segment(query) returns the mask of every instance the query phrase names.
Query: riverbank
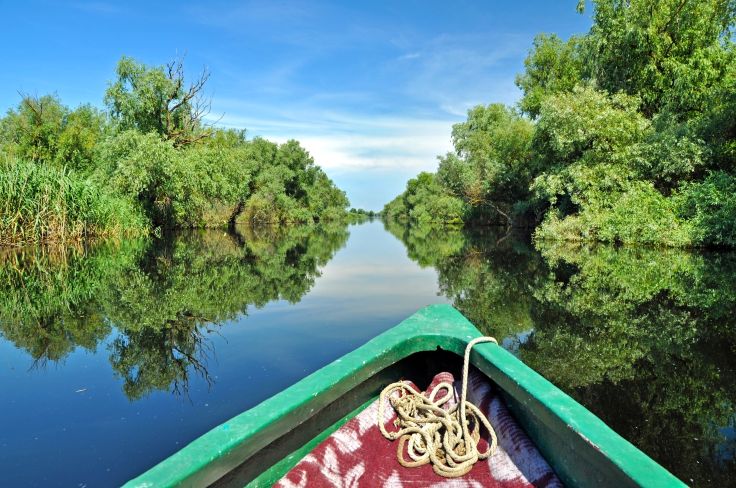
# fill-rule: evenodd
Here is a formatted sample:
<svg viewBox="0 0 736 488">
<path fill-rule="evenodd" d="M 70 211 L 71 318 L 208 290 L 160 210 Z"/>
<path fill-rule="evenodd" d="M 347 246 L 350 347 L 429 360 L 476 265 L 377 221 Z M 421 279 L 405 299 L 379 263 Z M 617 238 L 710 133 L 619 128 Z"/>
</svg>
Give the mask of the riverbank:
<svg viewBox="0 0 736 488">
<path fill-rule="evenodd" d="M 591 30 L 564 40 L 553 34 L 538 34 L 515 82 L 523 94 L 515 106 L 493 103 L 469 108 L 466 120 L 452 127 L 453 150 L 441 156 L 435 173 L 423 172 L 408 181 L 405 191 L 384 206 L 385 216 L 413 223 L 474 223 L 500 221 L 511 227 L 520 221 L 535 223 L 537 239 L 649 245 L 667 247 L 736 247 L 736 48 L 732 34 L 736 11 L 722 2 L 681 2 L 676 10 L 667 2 L 625 2 L 595 1 L 588 7 L 581 1 L 579 9 L 593 8 Z"/>
<path fill-rule="evenodd" d="M 209 125 L 204 118 L 202 91 L 210 73 L 204 72 L 187 84 L 180 59 L 165 66 L 149 66 L 124 56 L 117 65 L 116 76 L 105 93 L 105 112 L 87 104 L 71 110 L 55 96 L 22 96 L 19 104 L 0 120 L 0 246 L 87 238 L 95 236 L 118 237 L 145 234 L 159 229 L 225 227 L 241 223 L 307 223 L 347 219 L 347 196 L 316 163 L 308 152 L 295 139 L 279 144 L 258 137 L 248 139 L 244 130 L 225 129 Z"/>
</svg>

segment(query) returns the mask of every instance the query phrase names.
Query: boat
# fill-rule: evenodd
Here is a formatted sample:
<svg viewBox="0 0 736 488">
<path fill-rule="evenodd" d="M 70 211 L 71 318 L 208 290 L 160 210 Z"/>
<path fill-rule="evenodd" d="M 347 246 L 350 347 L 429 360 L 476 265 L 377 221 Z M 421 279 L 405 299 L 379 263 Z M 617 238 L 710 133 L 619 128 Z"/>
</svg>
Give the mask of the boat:
<svg viewBox="0 0 736 488">
<path fill-rule="evenodd" d="M 368 408 L 376 408 L 377 399 L 384 386 L 403 378 L 410 379 L 417 384 L 429 384 L 439 371 L 457 371 L 468 342 L 482 335 L 462 314 L 449 305 L 432 305 L 418 311 L 401 323 L 272 397 L 216 427 L 124 486 L 128 488 L 190 486 L 292 486 L 299 483 L 283 483 L 284 479 L 304 464 L 312 452 L 317 450 L 358 418 L 376 419 L 375 412 L 368 415 Z M 495 390 L 500 410 L 508 415 L 523 433 L 510 436 L 531 442 L 556 481 L 552 483 L 530 482 L 529 486 L 613 487 L 681 487 L 686 485 L 610 428 L 600 419 L 495 342 L 475 345 L 469 357 L 473 371 Z M 395 444 L 383 438 L 391 455 L 379 462 L 397 473 L 421 472 L 421 468 L 404 468 L 397 464 Z M 343 486 L 372 486 L 369 475 L 376 472 L 364 469 Z M 508 463 L 494 455 L 482 462 L 493 470 Z M 375 456 L 376 446 L 364 446 L 351 456 Z M 536 470 L 522 461 L 519 468 L 531 480 L 529 473 Z M 496 427 L 499 432 L 499 446 L 503 447 L 504 425 Z M 497 486 L 526 486 L 522 484 L 496 483 Z M 318 486 L 325 483 L 309 482 L 302 486 Z M 317 466 L 317 474 L 326 472 L 324 467 Z M 507 448 L 508 454 L 519 447 Z M 474 467 L 469 474 L 483 469 Z"/>
</svg>

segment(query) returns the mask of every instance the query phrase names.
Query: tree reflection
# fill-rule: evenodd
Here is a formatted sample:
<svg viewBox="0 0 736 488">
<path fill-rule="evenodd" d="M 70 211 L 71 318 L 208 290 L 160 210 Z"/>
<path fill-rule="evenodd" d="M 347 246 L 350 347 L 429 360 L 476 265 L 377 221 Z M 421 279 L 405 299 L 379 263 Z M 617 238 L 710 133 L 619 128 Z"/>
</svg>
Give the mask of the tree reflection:
<svg viewBox="0 0 736 488">
<path fill-rule="evenodd" d="M 28 352 L 33 359 L 35 366 L 42 365 L 49 361 L 60 361 L 77 347 L 92 350 L 109 335 L 111 328 L 100 311 L 99 292 L 106 287 L 133 264 L 141 247 L 141 241 L 129 241 L 124 244 L 104 243 L 92 249 L 82 246 L 63 248 L 50 248 L 38 247 L 8 252 L 0 255 L 0 334 L 20 348 Z"/>
<path fill-rule="evenodd" d="M 429 226 L 407 226 L 388 222 L 385 227 L 406 245 L 409 257 L 423 266 L 434 266 L 437 270 L 440 291 L 480 329 L 490 335 L 514 341 L 534 327 L 531 314 L 532 298 L 528 277 L 537 275 L 544 261 L 524 241 L 521 235 L 509 238 L 505 229 L 487 228 L 473 231 Z"/>
<path fill-rule="evenodd" d="M 261 307 L 274 300 L 286 300 L 295 304 L 311 289 L 321 269 L 346 242 L 349 233 L 345 225 L 238 229 L 234 232 L 203 231 L 180 234 L 170 238 L 99 244 L 91 248 L 37 248 L 5 254 L 0 262 L 0 334 L 29 353 L 36 365 L 62 360 L 78 347 L 94 350 L 110 336 L 107 346 L 113 371 L 123 380 L 123 391 L 132 400 L 141 398 L 155 390 L 169 390 L 175 393 L 186 393 L 191 375 L 196 374 L 211 384 L 206 362 L 215 354 L 207 337 L 228 321 L 248 312 L 249 307 Z"/>
<path fill-rule="evenodd" d="M 551 270 L 551 278 L 535 289 L 535 296 L 542 306 L 535 318 L 536 330 L 521 357 L 589 407 L 623 435 L 687 480 L 691 478 L 699 485 L 724 483 L 736 473 L 736 462 L 714 455 L 724 444 L 723 428 L 733 428 L 736 403 L 733 352 L 736 348 L 734 329 L 736 260 L 733 254 L 703 254 L 675 250 L 547 245 L 540 249 Z"/>
<path fill-rule="evenodd" d="M 386 228 L 405 243 L 409 256 L 423 266 L 436 267 L 441 292 L 485 333 L 498 337 L 524 361 L 594 412 L 613 428 L 683 479 L 699 486 L 725 485 L 736 476 L 734 427 L 736 415 L 736 377 L 733 359 L 736 345 L 736 253 L 698 253 L 676 250 L 541 243 L 536 251 L 526 239 L 494 233 L 398 226 L 391 224 Z"/>
</svg>

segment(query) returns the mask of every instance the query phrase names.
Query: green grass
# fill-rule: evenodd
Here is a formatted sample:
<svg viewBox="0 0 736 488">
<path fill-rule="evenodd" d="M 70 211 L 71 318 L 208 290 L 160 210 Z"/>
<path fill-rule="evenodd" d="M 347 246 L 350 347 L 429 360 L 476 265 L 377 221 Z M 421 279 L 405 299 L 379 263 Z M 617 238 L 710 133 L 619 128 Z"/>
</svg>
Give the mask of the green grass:
<svg viewBox="0 0 736 488">
<path fill-rule="evenodd" d="M 145 219 L 132 203 L 67 170 L 20 160 L 0 161 L 0 245 L 17 245 L 53 241 L 70 241 L 92 236 L 116 237 L 146 233 L 147 226 Z"/>
</svg>

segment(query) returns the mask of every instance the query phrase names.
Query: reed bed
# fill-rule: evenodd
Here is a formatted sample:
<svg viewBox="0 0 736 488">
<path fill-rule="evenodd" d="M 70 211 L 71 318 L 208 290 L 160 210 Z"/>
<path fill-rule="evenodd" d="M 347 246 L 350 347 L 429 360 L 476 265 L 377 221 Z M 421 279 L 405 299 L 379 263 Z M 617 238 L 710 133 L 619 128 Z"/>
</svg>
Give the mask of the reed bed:
<svg viewBox="0 0 736 488">
<path fill-rule="evenodd" d="M 145 219 L 132 203 L 110 192 L 89 180 L 80 177 L 67 169 L 18 160 L 0 162 L 0 245 L 20 245 L 32 243 L 56 241 L 71 241 L 93 236 L 118 237 L 145 233 L 147 228 Z"/>
</svg>

